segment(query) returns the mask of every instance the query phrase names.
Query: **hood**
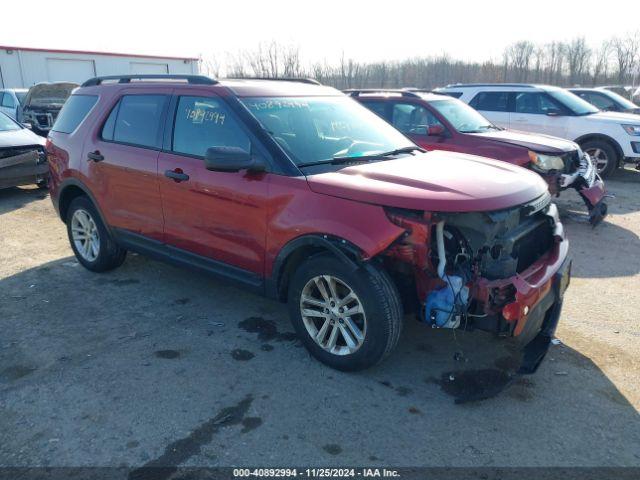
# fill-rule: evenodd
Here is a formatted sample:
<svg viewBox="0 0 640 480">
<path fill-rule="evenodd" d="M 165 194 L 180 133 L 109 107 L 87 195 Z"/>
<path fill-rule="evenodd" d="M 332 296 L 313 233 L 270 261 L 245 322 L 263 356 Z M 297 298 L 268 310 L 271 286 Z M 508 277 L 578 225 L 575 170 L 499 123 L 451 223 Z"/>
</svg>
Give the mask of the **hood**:
<svg viewBox="0 0 640 480">
<path fill-rule="evenodd" d="M 27 128 L 21 128 L 23 129 L 12 131 L 0 131 L 0 148 L 19 147 L 33 145 L 40 145 L 44 146 L 46 142 L 46 139 L 37 135 Z"/>
<path fill-rule="evenodd" d="M 57 82 L 55 83 L 40 83 L 35 85 L 30 88 L 24 100 L 23 108 L 36 107 L 61 108 L 65 101 L 71 94 L 73 90 L 80 85 L 70 82 Z"/>
<path fill-rule="evenodd" d="M 310 189 L 314 192 L 362 202 L 392 207 L 439 212 L 463 212 L 500 210 L 528 202 L 544 194 L 547 190 L 547 185 L 540 176 L 528 170 L 508 163 L 477 156 L 441 151 L 433 151 L 413 156 L 392 160 L 349 166 L 334 172 L 309 175 L 307 179 Z"/>
<path fill-rule="evenodd" d="M 630 113 L 617 112 L 603 111 L 598 112 L 584 117 L 585 118 L 591 118 L 595 120 L 602 121 L 607 121 L 619 123 L 633 123 L 637 124 L 640 123 L 640 116 Z"/>
<path fill-rule="evenodd" d="M 524 132 L 512 130 L 496 130 L 479 133 L 474 133 L 470 135 L 492 140 L 499 143 L 514 145 L 520 146 L 539 153 L 562 154 L 574 151 L 579 148 L 577 144 L 571 141 L 547 135 Z"/>
</svg>

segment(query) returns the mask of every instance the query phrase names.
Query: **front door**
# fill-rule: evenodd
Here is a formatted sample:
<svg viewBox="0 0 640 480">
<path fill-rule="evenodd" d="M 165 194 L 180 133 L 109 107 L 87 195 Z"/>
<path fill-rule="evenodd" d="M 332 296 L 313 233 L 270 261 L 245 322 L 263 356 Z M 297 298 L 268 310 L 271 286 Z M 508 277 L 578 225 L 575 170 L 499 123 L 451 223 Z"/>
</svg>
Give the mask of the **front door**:
<svg viewBox="0 0 640 480">
<path fill-rule="evenodd" d="M 514 94 L 513 110 L 510 116 L 510 128 L 516 130 L 552 135 L 557 137 L 566 138 L 567 134 L 567 117 L 568 113 L 565 107 L 560 104 L 544 92 L 519 92 Z"/>
<path fill-rule="evenodd" d="M 210 171 L 205 168 L 204 157 L 207 148 L 217 146 L 231 146 L 251 151 L 252 145 L 250 134 L 223 100 L 207 91 L 190 90 L 189 96 L 180 96 L 175 98 L 168 123 L 173 125 L 172 137 L 159 158 L 160 189 L 165 220 L 164 236 L 166 244 L 263 276 L 269 173 L 228 172 Z"/>
</svg>

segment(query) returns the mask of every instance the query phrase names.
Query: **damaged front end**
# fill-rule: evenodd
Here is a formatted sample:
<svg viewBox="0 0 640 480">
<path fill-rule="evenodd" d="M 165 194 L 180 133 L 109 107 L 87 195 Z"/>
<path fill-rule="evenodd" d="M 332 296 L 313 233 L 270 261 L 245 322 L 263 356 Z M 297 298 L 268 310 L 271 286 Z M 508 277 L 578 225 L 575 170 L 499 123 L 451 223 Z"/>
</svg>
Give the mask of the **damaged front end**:
<svg viewBox="0 0 640 480">
<path fill-rule="evenodd" d="M 545 355 L 559 318 L 562 304 L 562 297 L 570 278 L 571 263 L 568 257 L 568 241 L 558 217 L 557 207 L 550 202 L 550 195 L 546 193 L 539 198 L 526 204 L 496 212 L 428 213 L 395 209 L 386 209 L 390 220 L 405 229 L 405 233 L 384 253 L 388 268 L 395 277 L 406 298 L 410 297 L 407 287 L 414 287 L 413 296 L 419 309 L 421 319 L 434 328 L 449 328 L 478 329 L 491 332 L 503 337 L 514 337 L 523 347 L 524 354 L 521 373 L 533 373 Z"/>
<path fill-rule="evenodd" d="M 29 124 L 34 132 L 42 136 L 46 136 L 53 126 L 63 105 L 74 89 L 78 87 L 78 84 L 69 82 L 57 82 L 53 83 L 42 83 L 32 86 L 29 90 L 26 96 L 21 110 L 18 114 L 20 123 Z"/>
<path fill-rule="evenodd" d="M 27 145 L 29 146 L 10 147 L 0 148 L 0 189 L 31 184 L 42 184 L 46 183 L 48 176 L 48 167 L 46 155 L 44 147 L 40 145 Z"/>
<path fill-rule="evenodd" d="M 563 190 L 572 188 L 577 191 L 587 207 L 589 214 L 589 220 L 592 226 L 598 225 L 607 215 L 607 205 L 605 201 L 607 195 L 603 181 L 598 174 L 590 156 L 578 148 L 561 156 L 551 156 L 529 151 L 532 168 L 543 176 L 549 185 L 549 189 L 552 194 L 557 196 Z"/>
</svg>

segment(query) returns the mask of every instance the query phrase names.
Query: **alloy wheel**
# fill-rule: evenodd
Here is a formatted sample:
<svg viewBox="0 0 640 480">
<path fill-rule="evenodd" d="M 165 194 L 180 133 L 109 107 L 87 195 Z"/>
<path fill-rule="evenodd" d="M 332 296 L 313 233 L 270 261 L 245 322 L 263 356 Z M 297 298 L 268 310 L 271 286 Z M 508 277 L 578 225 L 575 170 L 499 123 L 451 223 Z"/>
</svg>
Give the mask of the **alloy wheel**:
<svg viewBox="0 0 640 480">
<path fill-rule="evenodd" d="M 79 209 L 74 212 L 71 221 L 71 234 L 76 250 L 83 259 L 89 262 L 94 262 L 98 257 L 100 249 L 100 242 L 98 230 L 95 222 L 91 216 L 86 210 Z"/>
<path fill-rule="evenodd" d="M 334 355 L 349 355 L 358 350 L 363 344 L 366 334 L 367 323 L 363 305 L 354 291 L 343 281 L 331 275 L 320 275 L 310 279 L 303 288 L 300 300 L 300 307 L 302 319 L 308 333 L 315 342 L 323 349 Z"/>
<path fill-rule="evenodd" d="M 606 152 L 599 148 L 592 148 L 585 151 L 592 159 L 598 173 L 599 175 L 606 169 L 608 164 L 610 160 Z"/>
</svg>

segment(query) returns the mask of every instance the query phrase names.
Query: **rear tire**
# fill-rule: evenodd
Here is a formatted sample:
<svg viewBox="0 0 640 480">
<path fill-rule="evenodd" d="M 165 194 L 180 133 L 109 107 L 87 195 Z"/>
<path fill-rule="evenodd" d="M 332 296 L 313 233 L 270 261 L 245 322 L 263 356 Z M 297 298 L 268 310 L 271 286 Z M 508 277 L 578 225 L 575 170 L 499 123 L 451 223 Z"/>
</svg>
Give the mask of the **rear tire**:
<svg viewBox="0 0 640 480">
<path fill-rule="evenodd" d="M 599 175 L 604 178 L 611 174 L 617 167 L 620 159 L 614 147 L 609 143 L 603 140 L 591 140 L 583 143 L 581 147 L 584 152 L 590 155 Z"/>
<path fill-rule="evenodd" d="M 321 254 L 310 258 L 298 267 L 289 283 L 288 300 L 290 316 L 294 327 L 303 344 L 316 359 L 333 368 L 344 371 L 355 371 L 368 368 L 380 362 L 390 354 L 396 346 L 401 333 L 403 312 L 398 292 L 387 273 L 375 263 L 368 262 L 355 270 L 331 254 Z"/>
<path fill-rule="evenodd" d="M 103 272 L 114 269 L 122 264 L 126 256 L 126 250 L 120 247 L 109 233 L 95 207 L 89 198 L 85 196 L 80 196 L 73 199 L 67 211 L 66 222 L 69 241 L 77 260 L 87 269 L 96 272 Z"/>
</svg>

